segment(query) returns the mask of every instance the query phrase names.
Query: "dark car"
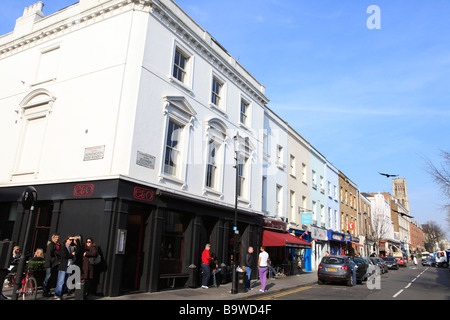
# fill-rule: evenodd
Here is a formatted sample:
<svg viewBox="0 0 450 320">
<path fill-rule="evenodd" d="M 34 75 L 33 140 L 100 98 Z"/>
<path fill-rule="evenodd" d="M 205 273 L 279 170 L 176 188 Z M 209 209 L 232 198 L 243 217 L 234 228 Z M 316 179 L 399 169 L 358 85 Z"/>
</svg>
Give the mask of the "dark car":
<svg viewBox="0 0 450 320">
<path fill-rule="evenodd" d="M 436 267 L 436 262 L 434 258 L 430 257 L 426 258 L 428 259 L 422 261 L 422 266 L 427 266 Z"/>
<path fill-rule="evenodd" d="M 385 263 L 389 269 L 393 269 L 398 270 L 399 268 L 396 258 L 392 257 L 384 257 L 383 259 Z"/>
<path fill-rule="evenodd" d="M 371 257 L 372 262 L 378 266 L 379 266 L 381 274 L 388 272 L 388 268 L 387 266 L 381 258 L 375 257 Z"/>
<path fill-rule="evenodd" d="M 348 286 L 353 286 L 353 270 L 358 267 L 352 260 L 352 258 L 347 256 L 326 256 L 322 258 L 322 259 L 318 267 L 318 283 L 321 284 L 328 281 L 331 282 L 346 282 Z"/>
<path fill-rule="evenodd" d="M 361 283 L 363 281 L 367 280 L 367 273 L 369 265 L 368 261 L 365 259 L 361 257 L 353 257 L 353 260 L 358 267 L 356 271 L 357 281 L 357 283 Z"/>
</svg>

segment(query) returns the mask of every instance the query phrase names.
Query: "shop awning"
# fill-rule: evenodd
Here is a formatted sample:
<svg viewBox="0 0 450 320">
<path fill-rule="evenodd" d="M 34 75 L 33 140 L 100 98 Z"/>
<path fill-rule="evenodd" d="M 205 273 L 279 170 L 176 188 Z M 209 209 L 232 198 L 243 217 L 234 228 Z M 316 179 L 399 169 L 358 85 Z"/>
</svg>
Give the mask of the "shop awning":
<svg viewBox="0 0 450 320">
<path fill-rule="evenodd" d="M 351 242 L 352 244 L 359 247 L 363 247 L 364 246 L 360 244 L 355 242 Z"/>
<path fill-rule="evenodd" d="M 275 232 L 267 230 L 263 230 L 263 238 L 262 245 L 266 247 L 281 246 L 291 247 L 298 248 L 311 248 L 311 243 L 293 235 L 289 233 Z"/>
</svg>

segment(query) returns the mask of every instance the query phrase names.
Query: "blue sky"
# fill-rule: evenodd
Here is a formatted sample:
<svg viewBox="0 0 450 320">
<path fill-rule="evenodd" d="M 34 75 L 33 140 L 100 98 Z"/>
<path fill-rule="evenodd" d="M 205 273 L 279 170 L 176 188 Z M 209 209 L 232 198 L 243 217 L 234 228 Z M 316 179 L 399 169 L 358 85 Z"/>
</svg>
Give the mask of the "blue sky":
<svg viewBox="0 0 450 320">
<path fill-rule="evenodd" d="M 421 224 L 431 219 L 449 230 L 440 206 L 443 202 L 439 190 L 424 169 L 424 158 L 430 158 L 435 164 L 440 165 L 439 149 L 450 150 L 450 1 L 446 0 L 216 0 L 177 0 L 178 5 L 184 10 L 265 86 L 270 108 L 286 121 L 340 170 L 356 183 L 363 192 L 392 192 L 392 180 L 378 175 L 377 171 L 396 174 L 407 179 L 411 213 Z M 33 4 L 33 0 L 13 0 L 0 2 L 0 35 L 12 31 L 17 18 L 22 15 L 24 7 Z M 366 12 L 369 5 L 377 5 L 380 9 L 381 29 L 370 30 L 365 23 L 371 15 Z M 48 15 L 74 3 L 78 0 L 44 0 L 44 13 Z"/>
</svg>

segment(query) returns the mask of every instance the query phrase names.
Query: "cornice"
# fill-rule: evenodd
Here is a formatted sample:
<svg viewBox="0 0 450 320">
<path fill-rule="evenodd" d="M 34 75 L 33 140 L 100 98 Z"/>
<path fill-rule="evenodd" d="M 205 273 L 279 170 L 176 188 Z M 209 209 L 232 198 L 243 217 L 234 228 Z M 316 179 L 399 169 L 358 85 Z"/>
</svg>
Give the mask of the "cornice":
<svg viewBox="0 0 450 320">
<path fill-rule="evenodd" d="M 0 59 L 20 52 L 40 44 L 45 41 L 53 39 L 63 35 L 68 32 L 76 31 L 100 20 L 105 19 L 130 9 L 139 10 L 144 10 L 150 7 L 152 0 L 123 0 L 119 1 L 114 1 L 103 3 L 97 6 L 88 9 L 82 12 L 76 12 L 74 15 L 58 21 L 49 25 L 45 25 L 40 29 L 19 38 L 17 38 L 0 45 Z M 54 16 L 54 13 L 35 22 L 36 24 L 45 22 L 45 20 Z M 11 33 L 5 36 L 15 33 Z"/>
</svg>

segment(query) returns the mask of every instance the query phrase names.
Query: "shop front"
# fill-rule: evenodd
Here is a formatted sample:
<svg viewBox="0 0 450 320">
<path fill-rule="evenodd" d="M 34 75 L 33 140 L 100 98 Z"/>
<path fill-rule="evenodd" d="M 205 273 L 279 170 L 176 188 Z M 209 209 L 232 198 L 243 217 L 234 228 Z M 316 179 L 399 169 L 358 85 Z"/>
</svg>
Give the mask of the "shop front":
<svg viewBox="0 0 450 320">
<path fill-rule="evenodd" d="M 342 255 L 343 251 L 343 247 L 345 244 L 344 237 L 346 236 L 342 233 L 336 232 L 337 231 L 328 230 L 327 235 L 330 248 L 330 254 L 333 255 Z"/>
<path fill-rule="evenodd" d="M 3 223 L 0 228 L 10 234 L 10 239 L 23 247 L 28 217 L 32 219 L 28 246 L 30 254 L 37 248 L 46 248 L 46 244 L 53 233 L 59 233 L 62 239 L 69 235 L 81 235 L 83 239 L 94 237 L 103 258 L 102 264 L 97 268 L 95 293 L 107 296 L 116 296 L 130 291 L 153 292 L 169 287 L 197 287 L 201 280 L 201 253 L 206 243 L 211 243 L 211 251 L 228 270 L 232 264 L 234 243 L 234 209 L 170 193 L 122 179 L 105 180 L 39 185 L 34 186 L 38 194 L 38 200 L 31 215 L 22 207 L 21 197 L 25 187 L 10 187 L 0 189 L 0 215 L 8 215 L 10 218 L 7 225 Z M 237 259 L 239 260 L 242 252 L 249 246 L 257 247 L 261 240 L 262 219 L 257 213 L 238 210 L 239 249 Z M 227 272 L 223 279 L 227 282 Z"/>
<path fill-rule="evenodd" d="M 286 275 L 290 275 L 298 273 L 301 269 L 302 265 L 302 259 L 304 259 L 305 253 L 305 249 L 311 249 L 311 243 L 287 231 L 287 224 L 280 221 L 269 219 L 264 219 L 264 225 L 265 227 L 262 232 L 262 246 L 264 246 L 269 255 L 272 265 L 276 270 L 281 270 Z"/>
</svg>

